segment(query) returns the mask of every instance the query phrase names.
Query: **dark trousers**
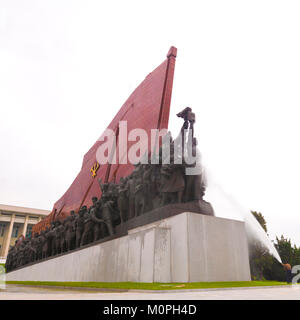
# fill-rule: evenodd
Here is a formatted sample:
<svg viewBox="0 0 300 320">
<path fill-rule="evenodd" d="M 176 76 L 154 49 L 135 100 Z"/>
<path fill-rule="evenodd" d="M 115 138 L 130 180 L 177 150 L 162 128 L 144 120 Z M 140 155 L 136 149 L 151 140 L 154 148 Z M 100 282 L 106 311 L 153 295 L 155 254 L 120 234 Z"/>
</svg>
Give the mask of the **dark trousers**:
<svg viewBox="0 0 300 320">
<path fill-rule="evenodd" d="M 291 283 L 292 281 L 292 274 L 291 270 L 286 270 L 286 281 L 287 283 Z"/>
</svg>

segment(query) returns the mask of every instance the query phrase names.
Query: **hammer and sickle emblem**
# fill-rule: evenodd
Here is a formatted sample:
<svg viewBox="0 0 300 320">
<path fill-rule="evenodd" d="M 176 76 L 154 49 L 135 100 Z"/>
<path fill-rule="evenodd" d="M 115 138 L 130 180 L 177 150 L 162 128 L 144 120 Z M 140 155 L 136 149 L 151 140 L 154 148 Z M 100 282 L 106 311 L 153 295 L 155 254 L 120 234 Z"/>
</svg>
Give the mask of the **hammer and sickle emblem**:
<svg viewBox="0 0 300 320">
<path fill-rule="evenodd" d="M 94 178 L 97 174 L 97 172 L 100 166 L 98 162 L 96 162 L 93 166 L 90 171 L 92 172 L 92 177 Z"/>
</svg>

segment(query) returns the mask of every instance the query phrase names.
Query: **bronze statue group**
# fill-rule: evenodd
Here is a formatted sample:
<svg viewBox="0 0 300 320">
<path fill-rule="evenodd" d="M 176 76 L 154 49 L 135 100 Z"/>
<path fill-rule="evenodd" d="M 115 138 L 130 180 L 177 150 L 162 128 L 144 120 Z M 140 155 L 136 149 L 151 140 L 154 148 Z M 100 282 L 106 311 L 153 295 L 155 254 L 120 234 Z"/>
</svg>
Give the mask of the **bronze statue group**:
<svg viewBox="0 0 300 320">
<path fill-rule="evenodd" d="M 163 160 L 162 146 L 159 150 L 157 165 L 150 161 L 145 164 L 141 163 L 136 164 L 134 170 L 129 176 L 121 178 L 119 183 L 108 182 L 103 184 L 99 178 L 99 184 L 102 194 L 100 199 L 93 197 L 91 207 L 82 206 L 77 214 L 73 211 L 63 220 L 52 221 L 51 225 L 39 233 L 35 233 L 31 239 L 26 238 L 19 242 L 9 250 L 6 263 L 6 270 L 10 271 L 30 263 L 68 252 L 104 238 L 114 236 L 116 226 L 158 208 L 170 204 L 202 200 L 205 190 L 205 182 L 202 174 L 194 175 L 186 175 L 185 171 L 188 166 L 184 161 L 178 165 L 174 159 L 174 141 L 169 135 L 170 151 L 170 161 L 165 164 Z M 186 119 L 183 128 L 188 127 Z M 195 140 L 192 146 L 196 147 Z"/>
</svg>

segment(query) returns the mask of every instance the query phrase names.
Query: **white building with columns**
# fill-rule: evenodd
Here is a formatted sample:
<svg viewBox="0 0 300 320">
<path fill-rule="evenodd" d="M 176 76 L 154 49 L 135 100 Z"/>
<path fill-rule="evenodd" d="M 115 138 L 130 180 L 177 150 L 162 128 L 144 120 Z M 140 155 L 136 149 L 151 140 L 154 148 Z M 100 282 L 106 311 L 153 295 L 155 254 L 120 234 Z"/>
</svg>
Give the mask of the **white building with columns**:
<svg viewBox="0 0 300 320">
<path fill-rule="evenodd" d="M 0 204 L 0 262 L 4 262 L 7 256 L 8 251 L 10 247 L 14 245 L 16 240 L 22 235 L 25 237 L 30 237 L 32 228 L 35 224 L 39 222 L 50 213 L 50 211 L 37 209 L 29 208 L 7 205 Z"/>
</svg>

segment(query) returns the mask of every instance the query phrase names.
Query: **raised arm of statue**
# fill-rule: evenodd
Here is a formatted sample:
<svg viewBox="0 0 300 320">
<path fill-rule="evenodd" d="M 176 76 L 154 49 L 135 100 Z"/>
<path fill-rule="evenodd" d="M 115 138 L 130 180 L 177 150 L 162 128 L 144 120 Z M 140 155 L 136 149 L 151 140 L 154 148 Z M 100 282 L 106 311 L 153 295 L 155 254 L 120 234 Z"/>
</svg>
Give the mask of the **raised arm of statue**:
<svg viewBox="0 0 300 320">
<path fill-rule="evenodd" d="M 102 181 L 100 177 L 98 180 L 99 186 L 103 194 L 103 189 L 104 191 Z"/>
<path fill-rule="evenodd" d="M 98 223 L 104 223 L 104 220 L 102 219 L 97 218 L 93 209 L 90 214 L 90 217 L 93 222 Z"/>
</svg>

